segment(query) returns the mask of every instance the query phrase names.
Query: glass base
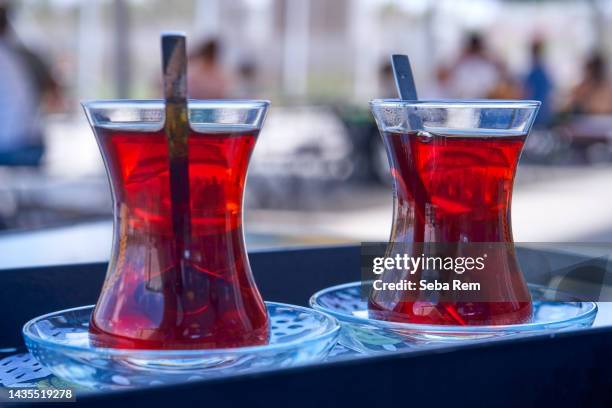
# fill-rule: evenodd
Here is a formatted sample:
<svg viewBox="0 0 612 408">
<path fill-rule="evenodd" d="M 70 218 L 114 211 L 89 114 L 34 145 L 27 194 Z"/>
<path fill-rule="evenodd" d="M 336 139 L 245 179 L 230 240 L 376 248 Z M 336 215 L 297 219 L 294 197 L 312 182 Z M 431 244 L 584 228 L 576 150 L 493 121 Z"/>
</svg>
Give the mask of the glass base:
<svg viewBox="0 0 612 408">
<path fill-rule="evenodd" d="M 318 292 L 311 297 L 310 304 L 313 308 L 330 314 L 338 319 L 342 326 L 339 342 L 346 347 L 367 354 L 416 348 L 448 342 L 473 341 L 504 336 L 538 334 L 548 331 L 572 329 L 591 326 L 597 314 L 597 305 L 592 302 L 570 302 L 550 301 L 556 294 L 553 290 L 535 285 L 528 285 L 533 301 L 533 316 L 530 322 L 521 324 L 492 326 L 474 326 L 432 325 L 392 322 L 369 318 L 367 299 L 362 298 L 361 281 L 328 288 Z M 369 293 L 369 287 L 364 289 Z"/>
<path fill-rule="evenodd" d="M 326 357 L 336 343 L 340 330 L 338 322 L 328 315 L 308 308 L 271 302 L 266 302 L 270 320 L 270 341 L 267 345 L 224 349 L 168 350 L 131 350 L 95 347 L 91 345 L 88 327 L 93 306 L 88 306 L 51 313 L 34 319 L 25 324 L 23 331 L 26 344 L 31 354 L 47 369 L 64 380 L 92 389 L 111 389 L 165 384 L 237 374 L 257 370 L 292 366 L 320 360 Z"/>
</svg>

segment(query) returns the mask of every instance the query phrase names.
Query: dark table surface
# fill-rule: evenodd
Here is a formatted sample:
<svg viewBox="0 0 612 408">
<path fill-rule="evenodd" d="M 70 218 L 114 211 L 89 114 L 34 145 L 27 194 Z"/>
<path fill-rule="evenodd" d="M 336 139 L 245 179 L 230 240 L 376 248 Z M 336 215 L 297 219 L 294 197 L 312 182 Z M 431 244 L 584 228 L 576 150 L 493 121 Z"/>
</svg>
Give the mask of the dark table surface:
<svg viewBox="0 0 612 408">
<path fill-rule="evenodd" d="M 259 407 L 282 406 L 310 407 L 315 406 L 392 406 L 415 404 L 430 406 L 612 406 L 612 371 L 609 367 L 612 356 L 612 327 L 604 323 L 590 329 L 515 339 L 507 339 L 373 356 L 350 356 L 312 365 L 174 385 L 127 391 L 83 394 L 78 396 L 79 403 L 95 406 L 131 405 L 135 406 L 204 405 L 222 407 L 245 406 Z M 83 264 L 0 270 L 0 305 L 6 313 L 0 321 L 0 348 L 23 347 L 20 330 L 24 322 L 36 316 L 53 311 L 95 302 L 106 270 L 106 263 Z M 360 248 L 356 245 L 343 247 L 261 251 L 250 254 L 251 264 L 262 294 L 266 300 L 305 305 L 313 292 L 329 286 L 359 279 Z"/>
</svg>

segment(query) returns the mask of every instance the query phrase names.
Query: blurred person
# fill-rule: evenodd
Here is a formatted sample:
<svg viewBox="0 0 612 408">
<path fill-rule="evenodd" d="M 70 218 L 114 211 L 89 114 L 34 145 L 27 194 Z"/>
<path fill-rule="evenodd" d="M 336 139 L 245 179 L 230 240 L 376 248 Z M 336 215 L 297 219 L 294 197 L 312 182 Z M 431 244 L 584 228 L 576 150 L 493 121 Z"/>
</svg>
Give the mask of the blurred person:
<svg viewBox="0 0 612 408">
<path fill-rule="evenodd" d="M 40 121 L 40 109 L 43 99 L 49 94 L 57 91 L 58 87 L 47 67 L 38 56 L 19 43 L 11 31 L 9 22 L 10 6 L 8 2 L 0 3 L 0 159 L 0 165 L 22 165 L 35 166 L 39 164 L 44 151 Z"/>
<path fill-rule="evenodd" d="M 384 62 L 380 65 L 378 74 L 379 78 L 379 94 L 381 98 L 397 98 L 398 96 L 397 92 L 392 64 L 389 62 Z"/>
<path fill-rule="evenodd" d="M 493 91 L 500 81 L 501 75 L 499 64 L 489 54 L 486 49 L 482 36 L 477 33 L 472 33 L 465 41 L 464 48 L 456 62 L 449 67 L 442 79 L 441 88 L 445 89 L 449 96 L 455 98 L 484 98 L 489 96 Z"/>
<path fill-rule="evenodd" d="M 444 65 L 440 65 L 436 67 L 435 74 L 435 80 L 431 83 L 426 91 L 428 96 L 431 98 L 438 99 L 448 97 L 450 94 L 448 87 L 450 76 L 450 68 Z"/>
<path fill-rule="evenodd" d="M 218 41 L 213 39 L 205 42 L 196 49 L 189 58 L 188 67 L 188 89 L 191 98 L 198 99 L 221 99 L 227 96 L 229 85 L 229 80 L 219 60 L 220 48 Z"/>
<path fill-rule="evenodd" d="M 523 81 L 524 97 L 528 99 L 540 101 L 541 105 L 537 116 L 534 125 L 540 127 L 550 125 L 551 113 L 550 99 L 553 88 L 553 83 L 543 60 L 544 42 L 539 39 L 535 39 L 531 45 L 531 65 Z"/>
<path fill-rule="evenodd" d="M 523 94 L 520 82 L 511 74 L 505 65 L 500 64 L 498 67 L 499 71 L 499 76 L 497 81 L 491 90 L 486 94 L 486 98 L 491 99 L 522 99 Z"/>
<path fill-rule="evenodd" d="M 260 91 L 257 80 L 258 75 L 257 64 L 252 60 L 248 59 L 240 62 L 238 69 L 238 77 L 236 83 L 236 88 L 233 93 L 236 98 L 254 99 L 259 95 Z"/>
<path fill-rule="evenodd" d="M 569 113 L 576 114 L 612 114 L 612 84 L 609 79 L 607 71 L 607 64 L 602 54 L 598 52 L 594 52 L 588 59 L 584 67 L 584 72 L 583 77 L 579 84 L 572 90 L 568 101 L 564 110 Z"/>
<path fill-rule="evenodd" d="M 36 98 L 39 102 L 39 106 L 45 113 L 65 111 L 66 106 L 62 90 L 51 70 L 44 60 L 37 54 L 22 45 L 18 45 L 16 48 L 25 62 L 28 68 L 30 74 L 30 78 L 33 80 Z"/>
</svg>

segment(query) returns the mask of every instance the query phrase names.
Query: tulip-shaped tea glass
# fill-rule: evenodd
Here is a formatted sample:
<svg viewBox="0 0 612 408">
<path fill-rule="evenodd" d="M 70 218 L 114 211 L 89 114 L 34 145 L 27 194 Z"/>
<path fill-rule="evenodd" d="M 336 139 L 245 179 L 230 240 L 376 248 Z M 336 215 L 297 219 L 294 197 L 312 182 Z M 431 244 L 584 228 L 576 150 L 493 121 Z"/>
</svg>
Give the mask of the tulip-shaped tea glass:
<svg viewBox="0 0 612 408">
<path fill-rule="evenodd" d="M 394 215 L 391 235 L 386 257 L 406 254 L 422 263 L 410 269 L 391 268 L 382 273 L 378 287 L 383 283 L 398 283 L 409 280 L 415 283 L 411 290 L 372 290 L 369 299 L 369 315 L 377 319 L 426 324 L 467 325 L 490 325 L 523 323 L 530 320 L 532 313 L 531 298 L 515 255 L 511 226 L 511 200 L 515 173 L 523 145 L 539 107 L 538 101 L 418 101 L 376 100 L 371 102 L 371 107 L 386 147 L 394 185 Z M 479 284 L 470 286 L 454 286 L 457 279 L 462 284 Z M 422 288 L 421 281 L 432 286 Z"/>
<path fill-rule="evenodd" d="M 248 164 L 268 107 L 265 101 L 192 101 L 188 104 L 190 129 L 188 137 L 187 173 L 181 182 L 188 183 L 188 204 L 177 210 L 171 190 L 167 136 L 164 131 L 164 101 L 92 101 L 83 104 L 103 156 L 111 186 L 114 204 L 114 240 L 109 267 L 102 291 L 91 318 L 90 329 L 97 345 L 120 348 L 150 349 L 221 348 L 266 344 L 269 331 L 266 308 L 253 280 L 245 248 L 242 225 L 243 194 Z M 172 217 L 178 212 L 187 223 L 185 236 L 177 236 Z"/>
</svg>

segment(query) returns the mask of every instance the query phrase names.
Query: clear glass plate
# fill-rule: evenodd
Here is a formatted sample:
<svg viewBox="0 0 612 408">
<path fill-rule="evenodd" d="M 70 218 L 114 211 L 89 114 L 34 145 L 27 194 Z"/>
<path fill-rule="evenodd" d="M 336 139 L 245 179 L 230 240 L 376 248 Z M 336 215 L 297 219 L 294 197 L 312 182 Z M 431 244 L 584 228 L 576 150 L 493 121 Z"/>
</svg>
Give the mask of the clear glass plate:
<svg viewBox="0 0 612 408">
<path fill-rule="evenodd" d="M 99 389 L 133 387 L 173 383 L 241 373 L 259 370 L 293 366 L 324 359 L 336 343 L 341 328 L 336 319 L 324 313 L 307 308 L 285 304 L 266 302 L 270 320 L 270 341 L 268 345 L 221 349 L 175 350 L 130 350 L 95 347 L 91 345 L 88 329 L 93 305 L 60 311 L 38 317 L 25 324 L 23 334 L 30 353 L 45 367 L 62 379 L 88 388 Z"/>
<path fill-rule="evenodd" d="M 365 354 L 401 350 L 447 342 L 472 341 L 504 336 L 537 334 L 547 331 L 557 331 L 591 326 L 597 314 L 597 305 L 592 302 L 569 302 L 551 301 L 559 294 L 551 289 L 529 284 L 533 302 L 533 317 L 531 322 L 513 325 L 478 326 L 432 325 L 392 322 L 368 318 L 367 300 L 361 297 L 361 282 L 354 282 L 328 288 L 315 293 L 310 300 L 310 304 L 313 308 L 330 314 L 338 319 L 342 326 L 339 342 L 346 347 Z"/>
</svg>

